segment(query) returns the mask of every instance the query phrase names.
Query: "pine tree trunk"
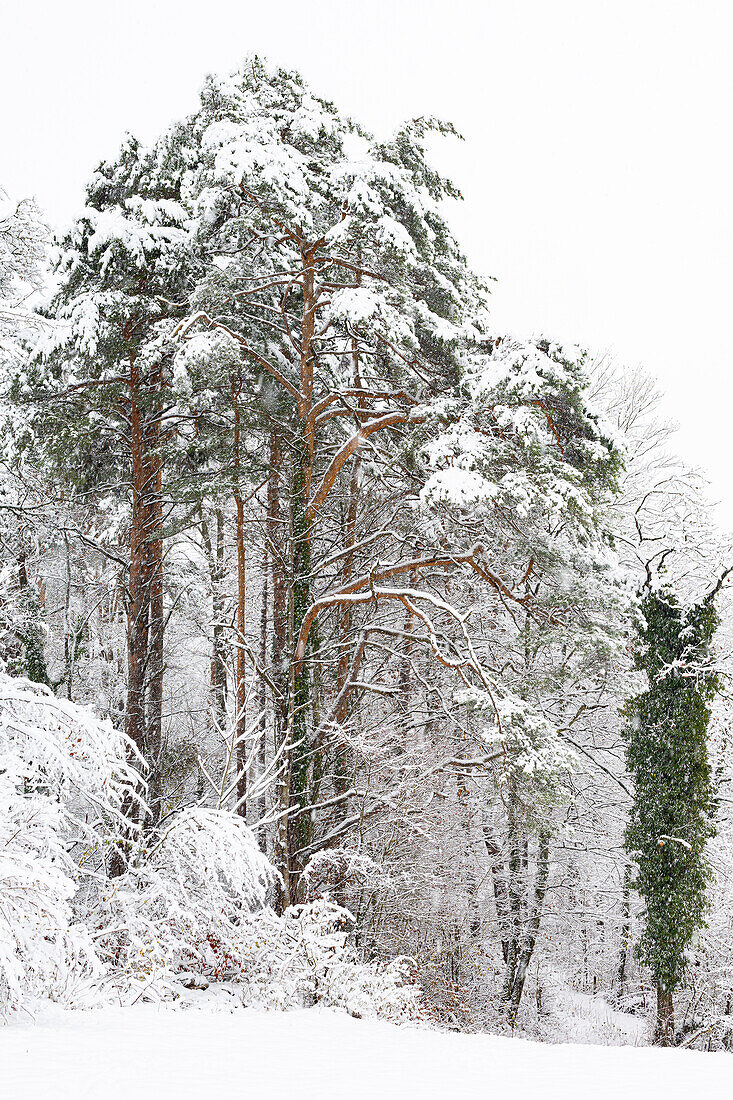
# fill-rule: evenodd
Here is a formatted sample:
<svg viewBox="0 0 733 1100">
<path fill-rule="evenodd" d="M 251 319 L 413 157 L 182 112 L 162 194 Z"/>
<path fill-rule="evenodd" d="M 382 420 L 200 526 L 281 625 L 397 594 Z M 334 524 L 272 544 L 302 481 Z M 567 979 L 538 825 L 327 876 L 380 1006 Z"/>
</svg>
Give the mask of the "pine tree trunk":
<svg viewBox="0 0 733 1100">
<path fill-rule="evenodd" d="M 165 623 L 164 614 L 162 522 L 163 517 L 162 488 L 161 427 L 159 413 L 159 404 L 163 380 L 161 359 L 155 365 L 150 377 L 150 392 L 155 405 L 149 411 L 141 434 L 144 450 L 145 492 L 148 502 L 146 519 L 144 580 L 148 605 L 148 651 L 145 664 L 145 733 L 146 755 L 150 769 L 148 799 L 151 812 L 150 824 L 155 824 L 161 817 L 162 784 L 161 771 L 163 748 L 162 719 L 164 663 L 163 652 Z"/>
<path fill-rule="evenodd" d="M 534 889 L 531 899 L 526 898 L 526 884 L 528 857 L 528 847 L 526 834 L 517 819 L 513 797 L 509 805 L 510 814 L 508 906 L 511 932 L 508 942 L 506 962 L 501 998 L 502 1002 L 502 1013 L 508 1025 L 513 1029 L 516 1024 L 528 970 L 534 951 L 539 930 L 549 877 L 549 855 L 550 833 L 544 829 L 540 831 L 537 844 Z"/>
<path fill-rule="evenodd" d="M 294 658 L 295 647 L 302 623 L 311 603 L 310 570 L 311 566 L 310 537 L 305 513 L 310 475 L 307 446 L 296 458 L 296 467 L 291 502 L 291 517 L 292 563 L 289 622 L 288 654 L 290 665 L 288 727 L 288 767 L 289 779 L 288 808 L 293 811 L 288 819 L 288 860 L 291 889 L 296 885 L 300 868 L 297 853 L 308 845 L 312 838 L 312 814 L 307 808 L 310 802 L 310 770 L 317 765 L 310 739 L 311 678 L 309 657 L 312 644 L 308 648 L 305 659 L 296 665 Z"/>
<path fill-rule="evenodd" d="M 507 805 L 508 821 L 507 899 L 508 925 L 509 930 L 505 960 L 505 969 L 501 994 L 502 1010 L 505 1015 L 509 1016 L 519 956 L 519 952 L 524 916 L 524 883 L 522 879 L 522 830 L 517 817 L 516 796 L 510 786 Z"/>
<path fill-rule="evenodd" d="M 269 475 L 267 489 L 266 543 L 272 580 L 272 651 L 273 681 L 277 694 L 273 701 L 274 707 L 276 744 L 280 745 L 285 734 L 287 715 L 286 637 L 287 631 L 286 533 L 281 500 L 282 470 L 283 455 L 279 429 L 273 428 L 270 435 L 269 458 Z"/>
<path fill-rule="evenodd" d="M 534 951 L 539 930 L 549 876 L 549 833 L 544 830 L 539 834 L 536 861 L 535 887 L 531 910 L 527 917 L 526 924 L 516 964 L 511 988 L 509 992 L 507 1018 L 511 1028 L 515 1026 L 520 1006 L 527 973 Z"/>
<path fill-rule="evenodd" d="M 339 656 L 336 681 L 336 698 L 341 700 L 336 707 L 335 720 L 337 727 L 344 727 L 349 717 L 349 694 L 346 690 L 352 654 L 351 649 L 351 640 L 353 613 L 347 604 L 338 619 L 339 643 Z M 353 575 L 354 556 L 352 548 L 354 546 L 359 493 L 360 459 L 356 457 L 350 481 L 348 504 L 343 526 L 344 546 L 350 550 L 345 556 L 342 571 L 342 584 L 347 584 Z M 336 795 L 345 795 L 350 786 L 353 769 L 353 756 L 347 738 L 340 738 L 335 745 L 333 761 L 333 773 L 334 791 Z M 334 827 L 344 820 L 347 814 L 347 798 L 334 805 L 332 823 Z M 341 892 L 334 890 L 334 897 L 338 904 L 345 904 L 345 898 Z"/>
<path fill-rule="evenodd" d="M 338 621 L 339 643 L 339 655 L 336 680 L 336 698 L 340 700 L 335 711 L 335 722 L 340 729 L 346 725 L 350 710 L 350 693 L 346 690 L 352 656 L 352 639 L 353 613 L 347 604 L 340 613 Z M 352 469 L 349 485 L 347 506 L 342 521 L 343 547 L 348 551 L 344 557 L 341 579 L 342 585 L 346 585 L 352 578 L 354 566 L 354 547 L 356 539 L 356 527 L 359 509 L 361 466 L 361 458 L 357 453 Z M 346 737 L 341 737 L 334 748 L 333 767 L 334 794 L 345 796 L 351 784 L 353 772 L 353 753 Z M 358 340 L 353 339 L 351 351 L 352 371 L 351 383 L 356 389 L 361 386 Z M 348 812 L 348 801 L 345 797 L 334 806 L 331 825 L 335 827 L 345 820 Z M 335 887 L 333 891 L 334 900 L 339 904 L 346 906 L 346 896 L 343 889 Z M 356 285 L 361 285 L 361 277 L 357 274 Z"/>
<path fill-rule="evenodd" d="M 127 625 L 128 675 L 125 732 L 142 754 L 146 756 L 145 684 L 148 643 L 149 590 L 146 583 L 147 559 L 147 542 L 149 527 L 149 495 L 142 418 L 139 402 L 139 370 L 133 361 L 130 370 L 131 391 L 130 414 L 130 429 L 132 480 L 132 506 L 130 540 L 130 561 L 127 598 Z"/>
<path fill-rule="evenodd" d="M 311 603 L 311 521 L 307 514 L 311 492 L 315 447 L 315 420 L 313 414 L 314 342 L 316 309 L 314 248 L 305 246 L 301 253 L 303 268 L 300 361 L 300 434 L 294 451 L 290 506 L 291 563 L 288 626 L 289 693 L 286 764 L 285 772 L 288 789 L 285 795 L 288 810 L 286 852 L 287 874 L 291 903 L 299 897 L 301 866 L 298 854 L 309 845 L 313 837 L 313 815 L 309 809 L 312 793 L 311 778 L 320 774 L 322 763 L 319 752 L 311 743 L 311 722 L 312 692 L 310 660 L 315 634 L 310 639 L 303 659 L 295 661 L 295 649 L 302 625 Z"/>
<path fill-rule="evenodd" d="M 162 742 L 163 643 L 164 637 L 162 515 L 162 462 L 159 452 L 161 437 L 160 419 L 157 408 L 144 410 L 143 394 L 157 402 L 162 384 L 162 363 L 156 366 L 146 386 L 135 359 L 130 357 L 130 452 L 132 476 L 132 505 L 127 603 L 128 678 L 125 730 L 148 764 L 148 801 L 151 811 L 150 825 L 158 818 L 161 798 L 160 765 Z"/>
<path fill-rule="evenodd" d="M 508 891 L 506 866 L 492 829 L 488 824 L 484 824 L 483 833 L 485 846 L 489 856 L 496 912 L 501 944 L 502 958 L 506 966 L 509 955 L 509 930 L 510 924 Z"/>
<path fill-rule="evenodd" d="M 266 535 L 272 580 L 272 643 L 274 746 L 276 753 L 282 749 L 288 731 L 288 674 L 287 670 L 288 618 L 287 606 L 288 600 L 286 534 L 282 503 L 282 469 L 283 455 L 280 431 L 274 426 L 270 434 Z M 275 861 L 283 879 L 278 889 L 277 905 L 280 910 L 290 905 L 290 891 L 287 817 L 279 816 L 274 841 Z M 277 805 L 281 815 L 288 811 L 290 782 L 287 754 L 283 754 L 280 761 L 277 791 Z"/>
</svg>

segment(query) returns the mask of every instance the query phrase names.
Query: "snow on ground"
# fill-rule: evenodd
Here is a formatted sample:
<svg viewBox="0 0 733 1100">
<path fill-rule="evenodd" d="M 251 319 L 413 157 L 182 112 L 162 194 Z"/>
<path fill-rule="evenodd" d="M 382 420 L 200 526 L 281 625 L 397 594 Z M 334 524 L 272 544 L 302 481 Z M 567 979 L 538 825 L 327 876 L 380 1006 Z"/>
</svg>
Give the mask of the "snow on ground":
<svg viewBox="0 0 733 1100">
<path fill-rule="evenodd" d="M 445 1033 L 356 1019 L 328 1010 L 312 1009 L 281 1013 L 239 1009 L 233 1012 L 213 1011 L 210 1006 L 180 1012 L 164 1006 L 139 1004 L 131 1007 L 80 1011 L 44 1010 L 33 1022 L 13 1022 L 0 1030 L 0 1094 L 4 1100 L 169 1100 L 230 1100 L 285 1100 L 336 1097 L 348 1100 L 404 1098 L 473 1098 L 590 1100 L 730 1096 L 733 1065 L 731 1055 L 643 1048 L 578 1045 L 546 1045 L 495 1036 Z"/>
<path fill-rule="evenodd" d="M 646 1017 L 616 1010 L 601 996 L 592 996 L 575 990 L 567 983 L 558 988 L 553 998 L 553 1027 L 561 1030 L 558 1036 L 563 1042 L 599 1044 L 606 1046 L 646 1046 L 652 1025 Z"/>
</svg>

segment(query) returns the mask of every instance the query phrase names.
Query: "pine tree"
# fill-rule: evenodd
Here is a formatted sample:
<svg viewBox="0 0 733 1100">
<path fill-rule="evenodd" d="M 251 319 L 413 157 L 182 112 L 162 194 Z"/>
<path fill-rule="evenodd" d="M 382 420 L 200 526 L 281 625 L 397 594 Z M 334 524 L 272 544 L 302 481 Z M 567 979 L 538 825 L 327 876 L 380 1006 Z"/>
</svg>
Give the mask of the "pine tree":
<svg viewBox="0 0 733 1100">
<path fill-rule="evenodd" d="M 151 152 L 129 137 L 115 162 L 102 163 L 89 184 L 84 211 L 63 240 L 56 269 L 57 291 L 48 311 L 53 322 L 34 359 L 15 375 L 11 389 L 16 402 L 27 409 L 28 431 L 18 442 L 19 448 L 66 488 L 100 501 L 111 492 L 125 495 L 129 504 L 129 542 L 125 589 L 128 628 L 126 732 L 150 765 L 150 802 L 154 817 L 159 809 L 157 766 L 162 748 L 163 637 L 164 627 L 164 450 L 177 422 L 168 400 L 171 352 L 168 337 L 185 305 L 195 251 L 191 246 L 188 214 L 182 199 L 181 137 L 176 128 Z"/>
<path fill-rule="evenodd" d="M 200 142 L 193 154 L 201 235 L 210 262 L 191 299 L 196 310 L 180 330 L 176 375 L 188 373 L 189 361 L 210 346 L 210 373 L 237 349 L 241 360 L 230 364 L 229 390 L 236 413 L 231 422 L 235 501 L 242 493 L 246 451 L 245 434 L 263 422 L 269 455 L 279 453 L 278 488 L 268 506 L 268 550 L 273 570 L 274 735 L 284 760 L 279 797 L 283 809 L 278 843 L 284 897 L 295 898 L 304 854 L 311 854 L 322 785 L 331 768 L 325 747 L 344 753 L 342 727 L 366 645 L 353 645 L 358 606 L 401 604 L 416 596 L 379 581 L 412 576 L 434 567 L 463 569 L 472 557 L 471 549 L 454 560 L 443 545 L 415 544 L 413 502 L 405 504 L 404 452 L 414 450 L 430 416 L 422 405 L 456 383 L 458 351 L 478 330 L 468 317 L 479 314 L 485 291 L 469 271 L 438 211 L 438 202 L 456 192 L 425 164 L 424 141 L 428 132 L 450 128 L 421 119 L 405 126 L 388 145 L 379 144 L 309 91 L 297 74 L 273 70 L 257 59 L 227 80 L 211 79 L 204 90 L 201 109 L 187 126 Z M 394 492 L 401 498 L 409 537 L 397 539 L 391 529 L 372 531 L 359 506 L 376 479 L 382 479 L 377 507 Z M 369 558 L 351 551 L 329 560 L 344 525 L 349 547 L 368 539 Z M 328 615 L 336 610 L 339 635 L 334 662 L 329 661 Z M 337 698 L 332 719 L 320 711 L 334 678 Z M 275 463 L 263 452 L 264 477 L 272 479 Z M 388 566 L 360 575 L 362 561 Z M 344 788 L 334 798 L 343 805 L 353 793 Z"/>
<path fill-rule="evenodd" d="M 648 688 L 628 703 L 627 762 L 636 785 L 625 846 L 637 865 L 636 886 L 644 901 L 645 928 L 637 950 L 641 961 L 651 968 L 657 991 L 657 1042 L 668 1046 L 674 1038 L 673 996 L 682 981 L 686 967 L 686 954 L 697 931 L 703 926 L 709 873 L 705 857 L 705 843 L 715 833 L 712 821 L 713 791 L 707 745 L 711 701 L 720 689 L 720 681 L 710 665 L 710 647 L 719 621 L 713 601 L 717 589 L 695 605 L 683 607 L 672 588 L 648 589 L 643 597 L 635 665 L 648 675 Z"/>
</svg>

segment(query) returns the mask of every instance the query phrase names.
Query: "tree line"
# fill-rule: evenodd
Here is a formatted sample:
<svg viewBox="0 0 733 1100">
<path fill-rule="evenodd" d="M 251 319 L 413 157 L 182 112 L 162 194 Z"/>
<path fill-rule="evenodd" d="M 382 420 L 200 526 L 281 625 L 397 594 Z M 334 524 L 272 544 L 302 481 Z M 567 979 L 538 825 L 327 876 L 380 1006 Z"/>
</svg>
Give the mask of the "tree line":
<svg viewBox="0 0 733 1100">
<path fill-rule="evenodd" d="M 197 109 L 147 148 L 131 137 L 90 179 L 83 211 L 46 259 L 41 219 L 23 203 L 0 222 L 0 278 L 6 433 L 2 511 L 5 669 L 94 710 L 124 734 L 145 778 L 145 795 L 125 792 L 123 831 L 104 856 L 104 875 L 121 879 L 172 827 L 191 828 L 190 812 L 225 812 L 248 828 L 276 872 L 266 880 L 267 903 L 280 918 L 324 895 L 353 914 L 352 946 L 365 961 L 410 956 L 430 1013 L 455 1027 L 523 1027 L 557 1035 L 568 988 L 599 994 L 627 1013 L 644 1011 L 649 989 L 657 995 L 657 1040 L 730 1042 L 731 974 L 725 939 L 726 812 L 725 591 L 726 544 L 712 526 L 697 477 L 672 455 L 653 389 L 641 376 L 616 371 L 577 348 L 495 331 L 488 284 L 471 270 L 445 218 L 457 189 L 430 166 L 425 149 L 451 126 L 420 117 L 381 141 L 312 92 L 299 77 L 253 58 L 233 77 L 207 79 Z M 32 311 L 12 297 L 21 284 L 40 299 Z M 680 989 L 684 1009 L 675 1023 L 671 996 Z"/>
</svg>

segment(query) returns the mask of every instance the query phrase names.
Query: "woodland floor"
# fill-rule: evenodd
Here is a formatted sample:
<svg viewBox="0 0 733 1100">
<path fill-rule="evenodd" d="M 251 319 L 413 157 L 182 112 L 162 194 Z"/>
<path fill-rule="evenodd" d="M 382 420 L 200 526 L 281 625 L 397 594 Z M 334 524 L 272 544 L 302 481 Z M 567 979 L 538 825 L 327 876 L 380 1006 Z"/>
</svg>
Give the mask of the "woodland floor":
<svg viewBox="0 0 733 1100">
<path fill-rule="evenodd" d="M 550 1045 L 486 1035 L 465 1035 L 394 1026 L 383 1022 L 359 1020 L 329 1010 L 313 1009 L 285 1013 L 248 1010 L 218 1011 L 208 1005 L 183 1011 L 141 1003 L 132 1007 L 74 1011 L 43 1008 L 34 1021 L 14 1022 L 0 1029 L 0 1096 L 5 1100 L 148 1100 L 203 1100 L 227 1098 L 266 1100 L 326 1098 L 472 1098 L 589 1100 L 729 1096 L 733 1085 L 733 1058 L 728 1054 L 704 1054 L 690 1051 L 584 1045 Z"/>
</svg>

